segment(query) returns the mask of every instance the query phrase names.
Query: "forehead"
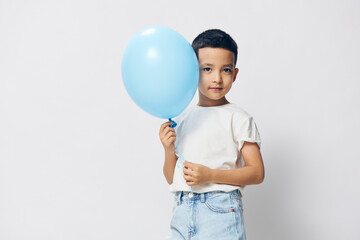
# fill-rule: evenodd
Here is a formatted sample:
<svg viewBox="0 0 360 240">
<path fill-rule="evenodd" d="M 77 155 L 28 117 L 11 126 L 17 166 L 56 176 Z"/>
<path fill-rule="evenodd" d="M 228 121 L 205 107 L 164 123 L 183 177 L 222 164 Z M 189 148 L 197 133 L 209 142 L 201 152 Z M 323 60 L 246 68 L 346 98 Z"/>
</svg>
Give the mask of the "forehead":
<svg viewBox="0 0 360 240">
<path fill-rule="evenodd" d="M 234 64 L 234 53 L 226 49 L 222 48 L 215 48 L 208 47 L 204 48 L 200 48 L 198 51 L 199 64 L 206 64 L 223 65 Z"/>
</svg>

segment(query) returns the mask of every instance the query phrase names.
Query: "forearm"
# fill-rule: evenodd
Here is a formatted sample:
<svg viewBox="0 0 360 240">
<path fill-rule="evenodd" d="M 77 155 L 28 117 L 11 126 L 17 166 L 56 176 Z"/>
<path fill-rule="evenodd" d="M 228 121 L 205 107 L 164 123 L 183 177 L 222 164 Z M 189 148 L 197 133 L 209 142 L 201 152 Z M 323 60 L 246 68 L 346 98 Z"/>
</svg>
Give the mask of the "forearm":
<svg viewBox="0 0 360 240">
<path fill-rule="evenodd" d="M 174 170 L 176 165 L 177 159 L 177 155 L 176 157 L 175 152 L 169 152 L 165 151 L 165 160 L 163 168 L 163 172 L 166 179 L 168 183 L 168 184 L 172 184 L 173 180 Z"/>
<path fill-rule="evenodd" d="M 264 178 L 264 170 L 251 166 L 246 166 L 244 167 L 235 169 L 223 170 L 215 169 L 211 169 L 211 174 L 210 181 L 214 183 L 241 186 L 259 184 L 263 182 Z"/>
</svg>

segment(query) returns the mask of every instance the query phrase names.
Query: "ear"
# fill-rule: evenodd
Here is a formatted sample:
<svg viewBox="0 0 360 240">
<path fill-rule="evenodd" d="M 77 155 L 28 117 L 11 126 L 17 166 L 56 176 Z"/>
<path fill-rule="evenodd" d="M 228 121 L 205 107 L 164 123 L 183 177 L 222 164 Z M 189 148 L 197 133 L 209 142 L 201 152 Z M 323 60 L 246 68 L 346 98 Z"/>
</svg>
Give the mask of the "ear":
<svg viewBox="0 0 360 240">
<path fill-rule="evenodd" d="M 239 69 L 237 68 L 235 68 L 234 71 L 234 75 L 233 82 L 235 82 Z"/>
</svg>

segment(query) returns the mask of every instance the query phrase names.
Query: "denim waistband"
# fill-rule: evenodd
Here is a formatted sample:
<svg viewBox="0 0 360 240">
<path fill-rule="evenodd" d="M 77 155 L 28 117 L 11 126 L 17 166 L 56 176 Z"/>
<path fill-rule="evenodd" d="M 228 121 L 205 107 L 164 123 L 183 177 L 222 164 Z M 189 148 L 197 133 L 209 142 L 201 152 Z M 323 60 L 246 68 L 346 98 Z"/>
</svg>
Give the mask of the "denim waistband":
<svg viewBox="0 0 360 240">
<path fill-rule="evenodd" d="M 231 197 L 229 198 L 242 198 L 242 195 L 240 190 L 239 189 L 235 189 L 235 190 L 229 192 L 219 191 L 213 191 L 202 193 L 198 193 L 186 191 L 179 191 L 175 192 L 175 197 L 179 205 L 182 199 L 184 201 L 191 200 L 196 200 L 198 199 L 202 201 L 200 202 L 205 202 L 206 198 L 210 197 L 217 194 L 227 194 Z"/>
</svg>

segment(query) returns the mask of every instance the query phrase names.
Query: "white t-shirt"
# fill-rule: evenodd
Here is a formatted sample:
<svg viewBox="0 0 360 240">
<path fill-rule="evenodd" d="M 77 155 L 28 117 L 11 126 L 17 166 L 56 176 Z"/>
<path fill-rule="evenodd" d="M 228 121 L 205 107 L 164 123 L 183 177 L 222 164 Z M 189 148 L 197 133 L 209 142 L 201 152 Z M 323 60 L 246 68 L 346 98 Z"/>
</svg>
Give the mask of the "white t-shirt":
<svg viewBox="0 0 360 240">
<path fill-rule="evenodd" d="M 260 148 L 261 142 L 260 135 L 252 116 L 248 114 L 245 110 L 233 103 L 224 104 L 224 105 L 209 107 L 204 107 L 196 105 L 187 108 L 184 112 L 174 119 L 178 124 L 175 128 L 177 136 L 176 147 L 177 145 L 177 153 L 181 153 L 185 161 L 201 164 L 213 169 L 234 169 L 244 166 L 244 160 L 240 150 L 242 148 L 244 141 L 252 142 L 256 142 Z M 183 191 L 191 191 L 191 187 L 187 185 L 183 175 L 183 169 L 181 165 L 181 158 L 178 158 L 173 177 L 173 182 L 170 186 L 170 192 Z M 218 190 L 228 192 L 237 189 L 243 190 L 243 187 L 232 185 L 223 184 L 205 183 L 207 184 L 196 185 L 192 186 L 194 192 L 200 193 Z"/>
</svg>

